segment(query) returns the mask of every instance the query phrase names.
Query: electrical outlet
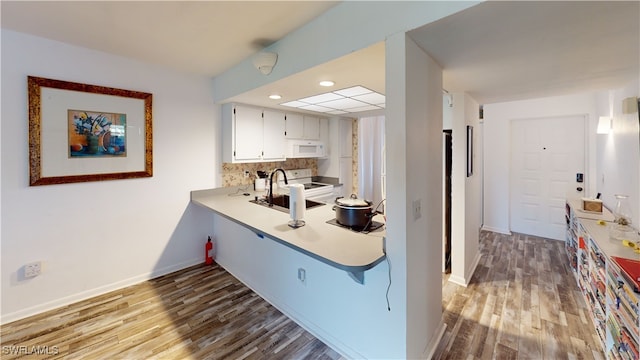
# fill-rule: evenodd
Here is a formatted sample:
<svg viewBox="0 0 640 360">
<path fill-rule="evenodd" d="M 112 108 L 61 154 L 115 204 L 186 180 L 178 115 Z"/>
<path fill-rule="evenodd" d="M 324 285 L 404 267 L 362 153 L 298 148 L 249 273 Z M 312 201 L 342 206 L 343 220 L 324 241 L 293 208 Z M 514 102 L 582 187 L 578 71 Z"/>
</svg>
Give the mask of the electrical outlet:
<svg viewBox="0 0 640 360">
<path fill-rule="evenodd" d="M 250 172 L 248 170 L 244 170 L 244 178 L 248 178 L 250 176 Z"/>
<path fill-rule="evenodd" d="M 306 270 L 303 268 L 299 268 L 298 271 L 298 278 L 301 283 L 305 284 L 306 282 Z"/>
<path fill-rule="evenodd" d="M 413 216 L 414 220 L 418 220 L 421 216 L 421 199 L 417 199 L 415 200 L 414 200 L 412 205 L 413 209 Z"/>
<path fill-rule="evenodd" d="M 41 274 L 41 262 L 39 261 L 37 262 L 29 263 L 24 266 L 24 274 L 25 278 L 32 278 L 37 276 Z"/>
</svg>

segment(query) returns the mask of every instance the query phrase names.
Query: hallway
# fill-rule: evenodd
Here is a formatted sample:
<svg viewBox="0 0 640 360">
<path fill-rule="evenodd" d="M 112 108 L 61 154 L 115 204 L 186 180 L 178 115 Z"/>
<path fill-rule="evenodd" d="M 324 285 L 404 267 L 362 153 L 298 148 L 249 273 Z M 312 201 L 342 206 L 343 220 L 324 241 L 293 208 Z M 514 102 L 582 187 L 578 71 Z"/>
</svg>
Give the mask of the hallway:
<svg viewBox="0 0 640 360">
<path fill-rule="evenodd" d="M 481 231 L 480 250 L 482 256 L 471 282 L 467 288 L 448 282 L 443 276 L 443 299 L 444 319 L 447 329 L 434 358 L 441 359 L 598 359 L 605 358 L 597 342 L 597 336 L 574 276 L 569 268 L 568 261 L 564 248 L 564 242 L 515 233 L 508 235 Z"/>
</svg>

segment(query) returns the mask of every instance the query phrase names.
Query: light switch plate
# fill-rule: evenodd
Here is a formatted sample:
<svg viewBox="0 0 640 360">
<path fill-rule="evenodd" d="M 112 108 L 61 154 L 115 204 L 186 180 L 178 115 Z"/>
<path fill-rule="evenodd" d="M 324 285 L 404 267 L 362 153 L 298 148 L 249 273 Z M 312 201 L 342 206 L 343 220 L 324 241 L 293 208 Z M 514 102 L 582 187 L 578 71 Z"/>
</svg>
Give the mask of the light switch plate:
<svg viewBox="0 0 640 360">
<path fill-rule="evenodd" d="M 413 213 L 413 219 L 415 220 L 419 220 L 417 219 L 421 218 L 421 199 L 417 199 L 412 202 Z"/>
</svg>

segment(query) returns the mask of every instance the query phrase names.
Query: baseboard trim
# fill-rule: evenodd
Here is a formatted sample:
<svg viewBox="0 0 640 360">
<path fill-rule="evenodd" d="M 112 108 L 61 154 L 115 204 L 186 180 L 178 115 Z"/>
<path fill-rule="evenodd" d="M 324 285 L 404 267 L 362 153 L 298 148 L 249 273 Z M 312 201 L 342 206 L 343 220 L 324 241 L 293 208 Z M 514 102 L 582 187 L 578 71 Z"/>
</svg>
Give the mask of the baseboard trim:
<svg viewBox="0 0 640 360">
<path fill-rule="evenodd" d="M 468 283 L 470 281 L 480 261 L 481 257 L 481 253 L 478 251 L 474 259 L 472 267 L 471 267 L 469 273 L 468 271 L 466 278 L 468 279 Z"/>
<path fill-rule="evenodd" d="M 462 286 L 467 287 L 478 265 L 481 258 L 480 252 L 477 252 L 472 265 L 467 272 L 464 277 L 462 277 L 452 274 L 449 277 L 448 281 Z"/>
<path fill-rule="evenodd" d="M 217 264 L 219 265 L 239 281 L 281 312 L 302 328 L 317 338 L 342 356 L 348 359 L 364 359 L 365 357 L 330 334 L 310 321 L 305 317 L 287 305 L 277 297 L 262 291 L 251 282 L 247 281 L 247 277 L 243 276 L 241 272 L 237 272 L 222 259 L 218 259 Z"/>
<path fill-rule="evenodd" d="M 512 235 L 511 231 L 508 229 L 496 228 L 488 226 L 483 225 L 481 228 L 481 230 L 487 231 L 494 232 L 507 235 Z"/>
<path fill-rule="evenodd" d="M 443 321 L 443 319 L 441 319 L 440 323 L 434 335 L 429 342 L 423 354 L 422 358 L 427 359 L 431 359 L 435 353 L 443 337 L 446 330 L 447 325 Z"/>
<path fill-rule="evenodd" d="M 201 258 L 198 258 L 161 268 L 123 280 L 74 294 L 48 302 L 3 315 L 0 319 L 0 324 L 5 324 L 38 314 L 87 299 L 130 286 L 161 276 L 192 266 L 196 265 L 203 262 Z"/>
</svg>

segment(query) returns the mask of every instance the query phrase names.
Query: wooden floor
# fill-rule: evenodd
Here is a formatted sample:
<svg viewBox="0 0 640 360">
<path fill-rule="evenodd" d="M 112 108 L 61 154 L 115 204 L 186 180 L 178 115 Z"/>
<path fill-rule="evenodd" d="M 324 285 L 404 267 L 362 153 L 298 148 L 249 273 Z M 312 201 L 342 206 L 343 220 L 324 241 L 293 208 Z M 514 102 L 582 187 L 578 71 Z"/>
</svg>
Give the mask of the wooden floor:
<svg viewBox="0 0 640 360">
<path fill-rule="evenodd" d="M 2 326 L 1 330 L 2 360 L 22 357 L 30 359 L 35 357 L 26 355 L 35 351 L 49 354 L 40 358 L 63 359 L 293 359 L 340 359 L 339 355 L 298 326 L 220 267 L 199 265 L 140 284 Z"/>
<path fill-rule="evenodd" d="M 467 288 L 453 284 L 443 279 L 443 314 L 447 329 L 434 358 L 442 359 L 603 359 L 604 355 L 598 343 L 597 336 L 574 276 L 570 269 L 563 242 L 520 234 L 506 235 L 482 231 L 480 242 L 481 259 Z"/>
<path fill-rule="evenodd" d="M 302 329 L 218 266 L 196 266 L 143 283 L 1 326 L 2 359 L 26 358 L 101 359 L 341 359 L 340 355 Z M 481 240 L 482 257 L 470 285 L 465 288 L 443 280 L 443 310 L 447 329 L 434 357 L 438 359 L 589 359 L 604 357 L 596 344 L 596 336 L 572 274 L 568 268 L 562 242 L 517 234 L 510 236 L 483 232 Z"/>
</svg>

